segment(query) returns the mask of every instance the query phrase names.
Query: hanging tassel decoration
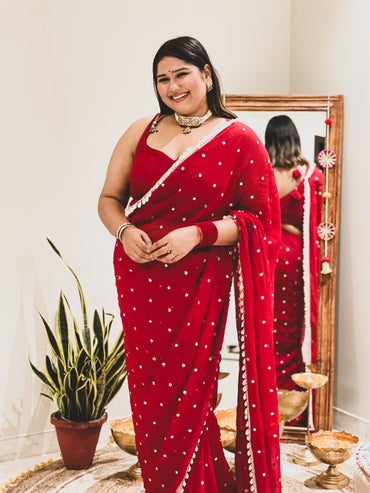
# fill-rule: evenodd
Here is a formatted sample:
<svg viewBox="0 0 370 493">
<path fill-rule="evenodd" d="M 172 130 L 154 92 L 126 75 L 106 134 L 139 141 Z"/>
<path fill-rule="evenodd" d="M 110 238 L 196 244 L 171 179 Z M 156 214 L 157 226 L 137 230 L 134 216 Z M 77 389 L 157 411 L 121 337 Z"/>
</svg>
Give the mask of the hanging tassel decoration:
<svg viewBox="0 0 370 493">
<path fill-rule="evenodd" d="M 322 267 L 321 268 L 321 274 L 326 275 L 331 273 L 332 271 L 332 270 L 329 263 L 330 261 L 329 257 L 322 257 L 321 260 Z"/>
</svg>

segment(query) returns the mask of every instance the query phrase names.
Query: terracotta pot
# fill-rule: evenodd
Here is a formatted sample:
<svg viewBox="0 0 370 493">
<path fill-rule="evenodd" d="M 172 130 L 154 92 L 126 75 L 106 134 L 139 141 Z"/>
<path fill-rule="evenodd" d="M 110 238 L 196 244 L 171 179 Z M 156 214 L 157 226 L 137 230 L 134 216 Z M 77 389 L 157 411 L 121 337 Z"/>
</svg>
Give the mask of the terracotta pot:
<svg viewBox="0 0 370 493">
<path fill-rule="evenodd" d="M 87 469 L 92 463 L 98 441 L 100 434 L 101 428 L 107 419 L 107 414 L 106 412 L 98 419 L 86 422 L 75 422 L 63 419 L 60 413 L 56 412 L 51 415 L 51 423 L 55 426 L 59 445 L 62 457 L 65 467 L 72 469 Z"/>
</svg>

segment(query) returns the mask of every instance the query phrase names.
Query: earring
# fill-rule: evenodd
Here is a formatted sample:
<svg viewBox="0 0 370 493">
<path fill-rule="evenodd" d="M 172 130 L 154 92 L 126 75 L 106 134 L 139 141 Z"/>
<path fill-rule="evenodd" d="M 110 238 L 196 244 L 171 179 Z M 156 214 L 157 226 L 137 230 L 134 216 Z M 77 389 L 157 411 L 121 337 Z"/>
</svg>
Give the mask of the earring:
<svg viewBox="0 0 370 493">
<path fill-rule="evenodd" d="M 207 92 L 208 92 L 212 91 L 213 87 L 213 83 L 211 78 L 209 81 L 208 80 L 206 84 Z"/>
</svg>

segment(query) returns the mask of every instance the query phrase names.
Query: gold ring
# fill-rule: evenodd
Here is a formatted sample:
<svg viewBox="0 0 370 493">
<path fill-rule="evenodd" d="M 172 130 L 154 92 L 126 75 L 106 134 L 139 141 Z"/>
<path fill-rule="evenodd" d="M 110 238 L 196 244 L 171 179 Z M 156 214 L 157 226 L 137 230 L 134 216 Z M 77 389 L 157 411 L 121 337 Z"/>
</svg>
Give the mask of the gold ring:
<svg viewBox="0 0 370 493">
<path fill-rule="evenodd" d="M 172 252 L 172 250 L 168 249 L 167 252 L 167 254 L 171 254 Z"/>
<path fill-rule="evenodd" d="M 171 253 L 172 259 L 175 259 L 175 256 L 172 254 Z"/>
</svg>

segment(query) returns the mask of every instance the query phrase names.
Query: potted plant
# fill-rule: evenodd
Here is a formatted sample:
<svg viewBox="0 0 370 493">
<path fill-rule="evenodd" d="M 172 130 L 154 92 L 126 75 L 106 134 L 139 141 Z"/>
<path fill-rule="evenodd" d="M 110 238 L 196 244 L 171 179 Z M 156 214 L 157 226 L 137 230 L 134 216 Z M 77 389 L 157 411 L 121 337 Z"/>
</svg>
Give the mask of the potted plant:
<svg viewBox="0 0 370 493">
<path fill-rule="evenodd" d="M 122 330 L 110 351 L 108 344 L 109 336 L 114 316 L 105 313 L 103 308 L 101 315 L 95 309 L 91 325 L 89 321 L 85 295 L 78 277 L 51 241 L 47 239 L 54 252 L 62 259 L 74 277 L 77 284 L 82 315 L 83 324 L 80 328 L 71 310 L 68 300 L 63 291 L 60 292 L 54 331 L 40 313 L 52 354 L 45 356 L 45 371 L 40 371 L 29 361 L 33 371 L 49 389 L 52 395 L 42 394 L 54 401 L 58 409 L 51 417 L 51 423 L 55 425 L 64 465 L 72 469 L 84 469 L 91 465 L 95 452 L 102 424 L 107 420 L 106 406 L 115 397 L 122 386 L 126 377 L 125 351 Z"/>
</svg>

